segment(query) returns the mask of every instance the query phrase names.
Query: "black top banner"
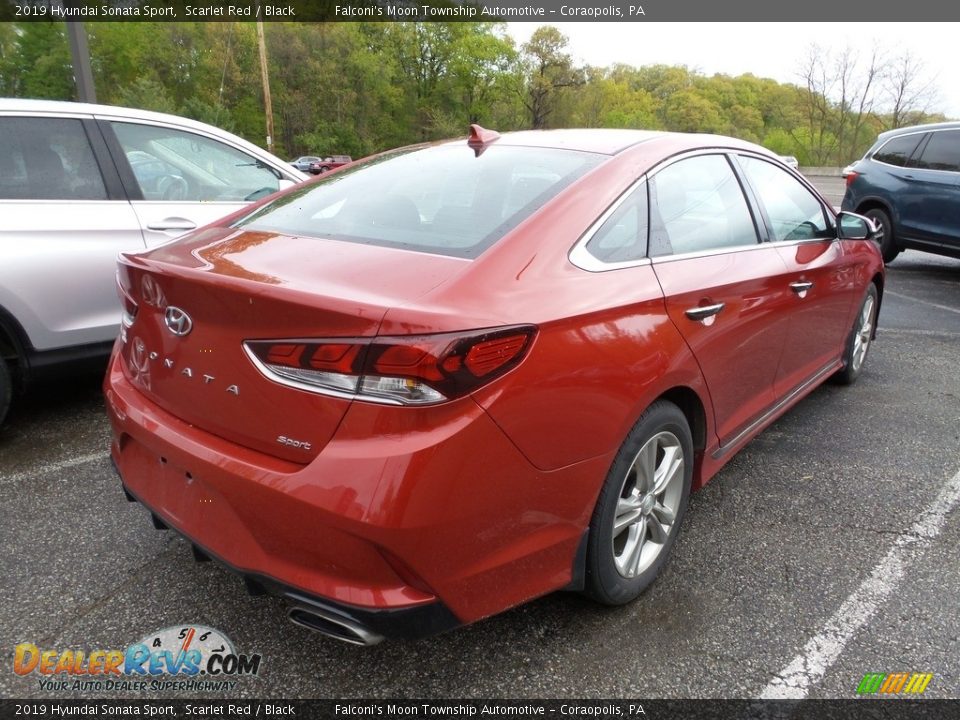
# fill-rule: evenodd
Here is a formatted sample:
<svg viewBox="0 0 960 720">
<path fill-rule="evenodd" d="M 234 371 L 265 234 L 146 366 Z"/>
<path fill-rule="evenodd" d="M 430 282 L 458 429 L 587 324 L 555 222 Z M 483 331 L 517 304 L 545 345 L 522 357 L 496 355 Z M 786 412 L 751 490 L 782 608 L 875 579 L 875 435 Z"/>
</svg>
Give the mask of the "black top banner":
<svg viewBox="0 0 960 720">
<path fill-rule="evenodd" d="M 480 2 L 448 0 L 0 0 L 0 21 L 52 21 L 114 22 L 119 21 L 290 21 L 322 22 L 341 21 L 501 21 L 554 23 L 573 22 L 632 22 L 707 21 L 712 22 L 799 21 L 960 21 L 960 3 L 945 3 L 940 0 L 914 0 L 907 4 L 890 0 L 812 0 L 778 3 L 767 0 L 651 0 L 621 0 L 590 2 L 574 0 L 485 0 Z"/>
</svg>

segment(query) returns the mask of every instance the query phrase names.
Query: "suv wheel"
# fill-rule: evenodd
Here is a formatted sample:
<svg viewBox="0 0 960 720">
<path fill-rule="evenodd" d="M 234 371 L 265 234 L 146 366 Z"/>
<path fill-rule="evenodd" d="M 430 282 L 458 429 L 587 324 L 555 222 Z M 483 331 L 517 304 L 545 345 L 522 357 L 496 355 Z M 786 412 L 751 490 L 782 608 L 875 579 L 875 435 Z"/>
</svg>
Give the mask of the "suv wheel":
<svg viewBox="0 0 960 720">
<path fill-rule="evenodd" d="M 896 245 L 892 221 L 889 215 L 883 209 L 877 208 L 873 208 L 862 214 L 875 222 L 880 229 L 880 236 L 878 241 L 884 262 L 889 263 L 893 261 L 899 254 L 902 250 Z"/>
</svg>

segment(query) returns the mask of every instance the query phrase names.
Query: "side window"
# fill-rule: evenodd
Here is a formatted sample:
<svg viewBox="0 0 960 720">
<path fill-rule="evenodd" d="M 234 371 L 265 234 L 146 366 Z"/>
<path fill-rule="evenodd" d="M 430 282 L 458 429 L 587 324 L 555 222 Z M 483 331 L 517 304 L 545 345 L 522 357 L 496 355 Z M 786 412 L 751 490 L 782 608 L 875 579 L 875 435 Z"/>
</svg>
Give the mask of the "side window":
<svg viewBox="0 0 960 720">
<path fill-rule="evenodd" d="M 230 202 L 251 201 L 275 191 L 279 188 L 279 181 L 273 170 L 266 167 L 256 158 L 221 142 L 194 133 L 159 126 L 113 121 L 112 126 L 146 200 L 187 201 L 203 202 L 220 201 Z"/>
<path fill-rule="evenodd" d="M 754 223 L 741 188 L 726 158 L 721 155 L 703 155 L 679 161 L 659 171 L 650 181 L 650 219 L 651 227 L 650 256 L 676 254 L 757 244 L 758 240 Z"/>
<path fill-rule="evenodd" d="M 896 166 L 902 167 L 906 166 L 911 156 L 924 136 L 923 132 L 893 138 L 887 142 L 877 151 L 873 154 L 873 159 L 877 161 Z"/>
<path fill-rule="evenodd" d="M 1 117 L 0 122 L 0 199 L 105 200 L 107 196 L 104 182 L 82 123 L 79 119 L 20 117 Z"/>
<path fill-rule="evenodd" d="M 960 130 L 950 130 L 933 132 L 919 159 L 912 165 L 918 168 L 956 172 L 960 171 Z"/>
<path fill-rule="evenodd" d="M 791 175 L 771 163 L 753 157 L 739 156 L 739 162 L 765 210 L 771 226 L 773 240 L 782 241 L 832 237 L 822 205 L 810 191 Z"/>
<path fill-rule="evenodd" d="M 602 262 L 613 263 L 637 260 L 645 257 L 647 250 L 648 208 L 646 183 L 642 182 L 634 189 L 596 231 L 586 245 L 586 251 Z"/>
</svg>

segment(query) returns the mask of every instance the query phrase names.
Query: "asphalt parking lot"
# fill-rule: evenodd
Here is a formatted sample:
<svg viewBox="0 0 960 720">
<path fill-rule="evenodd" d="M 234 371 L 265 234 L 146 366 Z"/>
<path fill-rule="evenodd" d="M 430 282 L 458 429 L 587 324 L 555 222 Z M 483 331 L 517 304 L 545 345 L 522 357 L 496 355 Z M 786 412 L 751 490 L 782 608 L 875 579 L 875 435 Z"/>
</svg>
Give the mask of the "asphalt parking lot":
<svg viewBox="0 0 960 720">
<path fill-rule="evenodd" d="M 850 388 L 825 385 L 750 444 L 705 489 L 694 495 L 672 560 L 652 589 L 627 608 L 601 608 L 575 595 L 556 593 L 491 619 L 426 641 L 388 643 L 367 649 L 339 644 L 288 623 L 283 600 L 247 596 L 239 580 L 213 563 L 193 563 L 189 545 L 171 533 L 154 530 L 143 507 L 126 502 L 106 455 L 109 434 L 97 377 L 38 388 L 20 402 L 0 431 L 0 577 L 0 643 L 5 661 L 0 674 L 0 697 L 88 697 L 93 695 L 43 691 L 35 674 L 21 678 L 10 670 L 14 646 L 24 641 L 46 648 L 122 649 L 154 630 L 178 624 L 202 624 L 223 630 L 242 652 L 262 654 L 259 676 L 241 679 L 227 697 L 418 697 L 751 698 L 782 692 L 818 697 L 852 697 L 865 672 L 929 672 L 935 675 L 925 696 L 960 698 L 960 514 L 955 509 L 960 471 L 960 261 L 907 252 L 890 266 L 877 339 L 858 384 Z"/>
</svg>

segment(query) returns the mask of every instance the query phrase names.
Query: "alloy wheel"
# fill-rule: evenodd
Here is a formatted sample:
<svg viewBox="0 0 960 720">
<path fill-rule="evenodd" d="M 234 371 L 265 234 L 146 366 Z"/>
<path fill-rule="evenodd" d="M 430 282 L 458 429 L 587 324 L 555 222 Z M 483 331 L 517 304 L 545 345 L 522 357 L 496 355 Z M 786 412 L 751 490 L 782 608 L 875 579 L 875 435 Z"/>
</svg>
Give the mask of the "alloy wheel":
<svg viewBox="0 0 960 720">
<path fill-rule="evenodd" d="M 854 344 L 852 358 L 853 369 L 858 372 L 862 366 L 867 354 L 872 337 L 873 332 L 875 300 L 872 295 L 868 295 L 861 310 L 859 328 L 854 337 Z"/>
<path fill-rule="evenodd" d="M 626 578 L 634 578 L 652 565 L 661 552 L 674 529 L 683 493 L 684 477 L 684 455 L 680 440 L 670 431 L 662 431 L 646 442 L 638 453 L 625 476 L 616 509 L 611 539 L 615 566 L 620 575 Z"/>
</svg>

